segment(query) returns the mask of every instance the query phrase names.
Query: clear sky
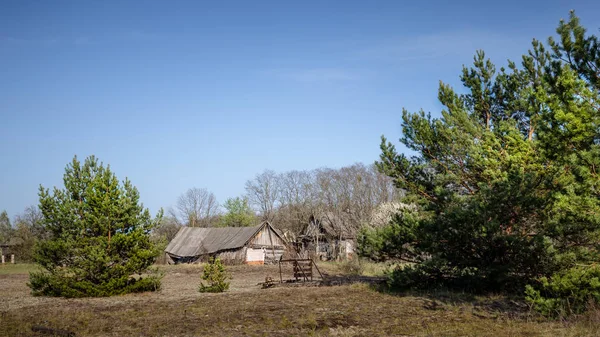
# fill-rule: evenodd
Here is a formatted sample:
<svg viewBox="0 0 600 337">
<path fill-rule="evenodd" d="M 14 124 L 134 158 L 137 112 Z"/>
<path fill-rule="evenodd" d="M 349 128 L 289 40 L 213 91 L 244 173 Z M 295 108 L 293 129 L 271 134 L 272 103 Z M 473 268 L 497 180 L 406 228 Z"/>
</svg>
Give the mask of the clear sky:
<svg viewBox="0 0 600 337">
<path fill-rule="evenodd" d="M 61 186 L 64 167 L 77 154 L 81 160 L 92 153 L 111 166 L 121 180 L 128 176 L 140 191 L 143 203 L 153 211 L 173 205 L 178 195 L 191 187 L 204 187 L 215 193 L 220 202 L 244 193 L 244 182 L 263 170 L 283 171 L 345 166 L 357 162 L 371 163 L 379 157 L 379 138 L 383 133 L 395 142 L 400 136 L 401 108 L 439 112 L 436 92 L 439 79 L 458 86 L 461 66 L 470 63 L 476 49 L 484 49 L 497 65 L 506 65 L 506 58 L 519 59 L 534 37 L 544 40 L 553 33 L 560 18 L 567 18 L 569 9 L 575 9 L 588 29 L 597 33 L 600 26 L 600 1 L 235 1 L 58 1 L 0 0 L 0 210 L 6 209 L 11 217 L 37 201 L 37 186 Z"/>
</svg>

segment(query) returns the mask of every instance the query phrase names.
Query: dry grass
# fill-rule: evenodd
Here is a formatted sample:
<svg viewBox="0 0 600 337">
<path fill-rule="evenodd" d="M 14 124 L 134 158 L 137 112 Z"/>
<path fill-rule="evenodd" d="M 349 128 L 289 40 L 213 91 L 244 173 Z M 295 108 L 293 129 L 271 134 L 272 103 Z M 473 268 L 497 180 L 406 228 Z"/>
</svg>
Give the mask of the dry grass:
<svg viewBox="0 0 600 337">
<path fill-rule="evenodd" d="M 394 268 L 397 264 L 387 263 L 377 263 L 364 259 L 352 259 L 354 260 L 335 262 L 320 262 L 324 267 L 330 271 L 337 273 L 352 275 L 371 276 L 377 277 L 386 275 L 385 274 L 390 270 Z"/>
<path fill-rule="evenodd" d="M 38 267 L 34 264 L 0 264 L 0 275 L 17 274 L 27 274 L 31 271 L 37 271 Z"/>
<path fill-rule="evenodd" d="M 201 266 L 164 266 L 166 274 L 161 292 L 136 294 L 107 298 L 69 299 L 31 297 L 26 284 L 28 277 L 26 273 L 13 273 L 0 276 L 0 336 L 38 336 L 31 332 L 31 325 L 41 325 L 52 328 L 72 331 L 79 336 L 326 336 L 596 336 L 600 328 L 599 315 L 590 315 L 572 322 L 551 322 L 533 318 L 517 304 L 500 297 L 473 298 L 454 294 L 437 294 L 425 296 L 400 296 L 378 292 L 360 284 L 329 287 L 311 287 L 260 289 L 257 284 L 267 276 L 278 278 L 278 268 L 273 266 L 240 266 L 230 267 L 233 277 L 230 291 L 222 294 L 202 294 L 197 291 Z M 320 266 L 331 274 L 336 272 L 335 266 Z"/>
</svg>

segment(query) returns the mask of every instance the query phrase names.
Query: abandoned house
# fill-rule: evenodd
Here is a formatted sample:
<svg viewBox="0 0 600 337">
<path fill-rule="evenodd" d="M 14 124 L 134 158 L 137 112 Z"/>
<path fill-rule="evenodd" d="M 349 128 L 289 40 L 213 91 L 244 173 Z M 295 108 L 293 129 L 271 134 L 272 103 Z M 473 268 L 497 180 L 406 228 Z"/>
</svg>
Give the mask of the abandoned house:
<svg viewBox="0 0 600 337">
<path fill-rule="evenodd" d="M 313 257 L 322 260 L 341 260 L 352 259 L 355 253 L 355 243 L 357 230 L 352 226 L 350 221 L 332 213 L 328 212 L 323 214 L 319 217 L 311 216 L 308 222 L 297 238 L 295 244 L 296 249 L 299 255 L 306 258 Z"/>
<path fill-rule="evenodd" d="M 8 242 L 4 242 L 0 243 L 0 255 L 3 256 L 6 261 L 12 260 L 14 262 L 15 257 L 17 259 L 21 258 L 18 253 L 20 252 L 19 247 L 24 243 L 23 239 L 16 237 L 12 237 Z"/>
<path fill-rule="evenodd" d="M 225 264 L 264 264 L 275 263 L 287 251 L 287 244 L 277 230 L 273 228 L 269 222 L 264 222 L 260 225 L 253 227 L 196 228 L 188 227 L 181 228 L 165 250 L 167 264 L 206 262 L 209 257 L 220 258 Z"/>
</svg>

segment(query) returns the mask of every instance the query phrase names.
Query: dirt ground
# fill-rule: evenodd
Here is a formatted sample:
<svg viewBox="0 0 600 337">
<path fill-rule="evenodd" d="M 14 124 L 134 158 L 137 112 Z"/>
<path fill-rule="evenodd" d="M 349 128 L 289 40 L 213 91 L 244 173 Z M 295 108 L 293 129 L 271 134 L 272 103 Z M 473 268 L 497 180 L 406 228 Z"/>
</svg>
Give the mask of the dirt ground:
<svg viewBox="0 0 600 337">
<path fill-rule="evenodd" d="M 0 274 L 0 336 L 50 336 L 32 331 L 33 325 L 72 333 L 77 336 L 594 336 L 598 335 L 600 318 L 588 317 L 571 322 L 545 321 L 530 315 L 521 305 L 501 298 L 475 298 L 416 296 L 402 296 L 379 292 L 364 284 L 315 287 L 277 287 L 263 290 L 258 284 L 268 276 L 279 280 L 278 266 L 229 266 L 233 278 L 229 292 L 220 294 L 206 294 L 197 292 L 202 267 L 195 265 L 161 266 L 165 273 L 161 290 L 157 292 L 127 295 L 108 298 L 65 299 L 31 296 L 27 286 L 28 274 L 22 271 Z M 334 267 L 323 265 L 320 269 L 331 275 L 339 272 Z"/>
</svg>

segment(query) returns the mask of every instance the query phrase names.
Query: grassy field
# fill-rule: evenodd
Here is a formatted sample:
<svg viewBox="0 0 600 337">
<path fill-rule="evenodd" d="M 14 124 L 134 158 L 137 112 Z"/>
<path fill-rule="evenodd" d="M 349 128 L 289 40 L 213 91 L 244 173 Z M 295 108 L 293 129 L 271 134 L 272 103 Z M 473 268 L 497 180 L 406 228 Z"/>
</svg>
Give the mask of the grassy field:
<svg viewBox="0 0 600 337">
<path fill-rule="evenodd" d="M 0 275 L 19 274 L 27 274 L 31 271 L 35 271 L 39 269 L 33 264 L 0 264 Z"/>
<path fill-rule="evenodd" d="M 165 273 L 162 290 L 154 293 L 136 294 L 107 298 L 68 299 L 32 297 L 26 285 L 31 266 L 23 265 L 0 269 L 0 336 L 49 336 L 33 333 L 31 328 L 36 325 L 73 332 L 78 336 L 597 336 L 600 329 L 600 315 L 591 315 L 568 321 L 547 321 L 530 314 L 526 306 L 502 297 L 475 297 L 453 294 L 440 294 L 417 296 L 387 294 L 376 291 L 363 284 L 322 287 L 278 287 L 263 290 L 258 284 L 268 276 L 279 279 L 277 266 L 240 266 L 230 267 L 233 277 L 230 291 L 222 294 L 202 294 L 197 291 L 201 266 L 162 266 Z M 337 264 L 323 264 L 319 267 L 328 274 L 342 274 L 347 268 Z"/>
</svg>

